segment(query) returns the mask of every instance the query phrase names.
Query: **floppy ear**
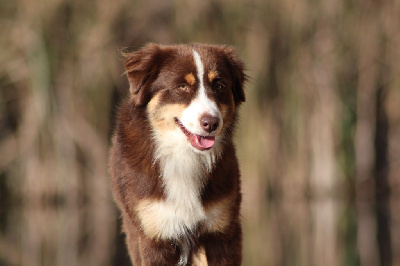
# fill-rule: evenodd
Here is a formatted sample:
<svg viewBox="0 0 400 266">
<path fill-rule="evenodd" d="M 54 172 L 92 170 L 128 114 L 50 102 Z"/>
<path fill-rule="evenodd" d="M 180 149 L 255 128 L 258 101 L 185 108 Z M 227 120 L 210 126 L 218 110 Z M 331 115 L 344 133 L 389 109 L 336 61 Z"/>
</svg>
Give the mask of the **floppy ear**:
<svg viewBox="0 0 400 266">
<path fill-rule="evenodd" d="M 244 72 L 244 66 L 243 62 L 238 59 L 233 49 L 229 47 L 225 47 L 224 50 L 228 64 L 229 69 L 231 73 L 233 80 L 233 89 L 232 87 L 235 104 L 238 105 L 242 102 L 245 102 L 244 84 L 247 80 L 247 76 Z"/>
<path fill-rule="evenodd" d="M 152 95 L 152 91 L 151 84 L 155 79 L 158 73 L 159 62 L 160 52 L 160 46 L 153 44 L 148 44 L 141 49 L 135 52 L 129 53 L 124 53 L 126 74 L 127 74 L 130 86 L 130 92 L 134 100 L 136 105 L 141 106 L 146 105 L 150 100 Z"/>
</svg>

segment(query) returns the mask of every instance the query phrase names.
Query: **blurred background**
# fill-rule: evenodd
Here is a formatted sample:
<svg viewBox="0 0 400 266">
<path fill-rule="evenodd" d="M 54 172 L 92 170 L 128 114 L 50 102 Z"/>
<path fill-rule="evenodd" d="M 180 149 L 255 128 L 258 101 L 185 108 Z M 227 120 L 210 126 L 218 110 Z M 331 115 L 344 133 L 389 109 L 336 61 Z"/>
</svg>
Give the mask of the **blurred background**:
<svg viewBox="0 0 400 266">
<path fill-rule="evenodd" d="M 119 101 L 127 94 L 128 86 L 122 64 L 121 49 L 136 50 L 148 42 L 165 43 L 207 42 L 232 45 L 246 64 L 250 79 L 246 87 L 247 101 L 242 107 L 236 140 L 243 178 L 244 265 L 363 265 L 400 265 L 400 1 L 355 0 L 307 1 L 285 0 L 194 1 L 76 0 L 0 0 L 0 265 L 56 266 L 91 265 L 130 265 L 120 230 L 120 218 L 111 197 L 107 167 L 108 149 L 113 126 L 113 116 Z"/>
</svg>

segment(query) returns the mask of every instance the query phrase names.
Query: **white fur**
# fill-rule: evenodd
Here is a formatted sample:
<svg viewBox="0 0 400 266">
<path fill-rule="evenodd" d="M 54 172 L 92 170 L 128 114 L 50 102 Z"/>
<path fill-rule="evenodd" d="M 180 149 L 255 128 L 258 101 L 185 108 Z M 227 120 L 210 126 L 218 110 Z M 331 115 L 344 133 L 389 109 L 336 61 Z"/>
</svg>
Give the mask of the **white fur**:
<svg viewBox="0 0 400 266">
<path fill-rule="evenodd" d="M 210 172 L 221 154 L 223 136 L 217 135 L 215 144 L 210 150 L 200 151 L 193 147 L 178 126 L 167 130 L 153 127 L 153 138 L 156 144 L 155 161 L 161 164 L 161 176 L 167 197 L 165 201 L 147 201 L 139 205 L 139 213 L 144 229 L 148 228 L 149 234 L 160 239 L 173 239 L 193 230 L 200 221 L 204 221 L 207 218 L 201 202 L 200 194 L 205 182 L 205 175 Z M 199 125 L 199 117 L 206 112 L 219 117 L 222 122 L 221 114 L 216 104 L 207 98 L 203 82 L 204 70 L 203 64 L 198 53 L 195 50 L 193 53 L 197 69 L 199 84 L 198 93 L 195 98 L 183 112 L 179 118 L 187 129 L 196 134 L 201 134 L 205 135 Z"/>
<path fill-rule="evenodd" d="M 194 229 L 199 222 L 206 219 L 206 215 L 200 200 L 200 193 L 204 183 L 204 175 L 211 171 L 221 153 L 220 144 L 221 140 L 217 137 L 217 142 L 212 149 L 201 153 L 195 152 L 191 146 L 187 141 L 185 136 L 179 129 L 174 131 L 164 132 L 159 135 L 155 132 L 154 138 L 157 144 L 156 156 L 155 159 L 160 163 L 162 171 L 162 179 L 167 197 L 165 201 L 150 202 L 146 211 L 154 213 L 148 217 L 154 217 L 146 221 L 141 221 L 147 224 L 152 223 L 152 227 L 156 227 L 156 237 L 163 239 L 171 239 L 179 237 L 185 233 Z"/>
<path fill-rule="evenodd" d="M 178 128 L 177 130 L 166 132 L 160 136 L 155 135 L 157 145 L 156 158 L 161 165 L 163 182 L 167 197 L 165 201 L 150 202 L 146 211 L 148 214 L 148 219 L 141 219 L 144 228 L 148 227 L 149 223 L 153 223 L 150 227 L 155 233 L 155 238 L 166 239 L 176 239 L 182 236 L 186 233 L 191 233 L 196 227 L 199 222 L 208 220 L 208 215 L 201 204 L 200 193 L 204 185 L 204 175 L 211 171 L 221 154 L 220 143 L 222 138 L 217 138 L 214 147 L 210 150 L 201 153 L 195 152 L 183 133 Z M 185 265 L 190 251 L 190 247 L 186 245 L 181 245 L 182 253 L 180 257 L 179 265 Z"/>
<path fill-rule="evenodd" d="M 197 76 L 199 83 L 198 92 L 196 96 L 191 102 L 188 107 L 184 110 L 180 120 L 186 129 L 195 134 L 204 136 L 213 135 L 217 135 L 220 131 L 223 125 L 223 122 L 221 113 L 215 102 L 210 100 L 207 96 L 204 85 L 204 66 L 202 62 L 199 54 L 193 49 L 193 54 L 197 70 Z M 220 122 L 217 129 L 211 134 L 204 131 L 199 122 L 200 117 L 206 113 L 218 118 Z"/>
<path fill-rule="evenodd" d="M 178 118 L 186 128 L 194 134 L 203 135 L 208 135 L 199 124 L 199 119 L 202 114 L 208 113 L 219 118 L 221 122 L 214 135 L 218 134 L 216 137 L 214 146 L 210 150 L 200 151 L 192 146 L 178 126 L 167 129 L 159 129 L 153 125 L 153 138 L 156 144 L 155 161 L 161 165 L 161 176 L 167 198 L 163 201 L 145 200 L 138 205 L 137 210 L 144 230 L 149 236 L 161 239 L 176 239 L 185 234 L 194 230 L 199 223 L 208 220 L 207 215 L 215 216 L 215 213 L 207 214 L 202 206 L 200 194 L 205 182 L 205 175 L 211 171 L 221 155 L 223 138 L 220 133 L 222 126 L 222 118 L 218 106 L 206 96 L 203 80 L 204 72 L 204 66 L 198 53 L 193 51 L 199 82 L 199 88 L 196 96 Z M 182 245 L 183 253 L 180 259 L 180 264 L 185 264 L 189 252 L 188 247 Z"/>
</svg>

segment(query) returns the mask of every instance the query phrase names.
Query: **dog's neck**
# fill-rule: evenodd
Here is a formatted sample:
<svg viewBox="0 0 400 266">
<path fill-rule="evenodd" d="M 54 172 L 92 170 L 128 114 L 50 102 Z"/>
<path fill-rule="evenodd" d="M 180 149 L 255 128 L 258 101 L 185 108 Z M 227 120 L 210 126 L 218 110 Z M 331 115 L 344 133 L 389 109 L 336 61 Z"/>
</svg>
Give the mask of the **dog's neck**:
<svg viewBox="0 0 400 266">
<path fill-rule="evenodd" d="M 213 170 L 222 153 L 223 142 L 222 137 L 217 137 L 215 146 L 211 149 L 206 151 L 197 151 L 187 142 L 183 142 L 175 137 L 178 134 L 183 134 L 180 132 L 171 131 L 169 132 L 163 132 L 161 136 L 154 132 L 154 138 L 156 146 L 155 157 L 156 162 L 160 164 L 161 173 L 166 192 L 167 198 L 173 202 L 182 202 L 186 205 L 191 202 L 198 199 L 202 188 L 206 180 L 206 176 Z"/>
<path fill-rule="evenodd" d="M 222 152 L 222 146 L 221 139 L 211 150 L 205 151 L 197 151 L 186 142 L 178 141 L 174 142 L 174 136 L 177 132 L 171 132 L 171 136 L 155 137 L 156 143 L 156 163 L 160 164 L 162 178 L 166 196 L 166 203 L 163 208 L 166 217 L 173 213 L 175 217 L 172 222 L 169 219 L 171 226 L 167 226 L 168 230 L 167 235 L 174 237 L 180 237 L 185 233 L 192 234 L 198 223 L 207 218 L 206 217 L 205 211 L 201 203 L 201 191 L 207 181 L 207 175 L 212 171 L 220 157 Z M 178 265 L 186 265 L 190 251 L 190 244 L 180 244 L 182 252 Z"/>
</svg>

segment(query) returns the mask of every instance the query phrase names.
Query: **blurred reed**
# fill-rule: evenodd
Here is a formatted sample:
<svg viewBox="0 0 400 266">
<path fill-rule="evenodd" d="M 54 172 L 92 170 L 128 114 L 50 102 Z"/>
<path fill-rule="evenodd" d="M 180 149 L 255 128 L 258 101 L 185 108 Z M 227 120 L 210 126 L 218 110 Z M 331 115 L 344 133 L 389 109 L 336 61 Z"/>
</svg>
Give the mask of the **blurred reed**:
<svg viewBox="0 0 400 266">
<path fill-rule="evenodd" d="M 0 2 L 0 147 L 0 265 L 128 265 L 118 227 L 118 214 L 111 200 L 107 170 L 107 152 L 116 104 L 127 91 L 119 49 L 133 50 L 150 41 L 161 43 L 192 42 L 224 43 L 234 45 L 248 67 L 247 102 L 243 105 L 236 141 L 242 169 L 244 201 L 242 214 L 245 226 L 244 265 L 400 265 L 400 204 L 399 200 L 400 162 L 400 3 L 396 1 L 325 1 L 263 0 L 239 1 L 117 1 L 17 0 Z"/>
</svg>

